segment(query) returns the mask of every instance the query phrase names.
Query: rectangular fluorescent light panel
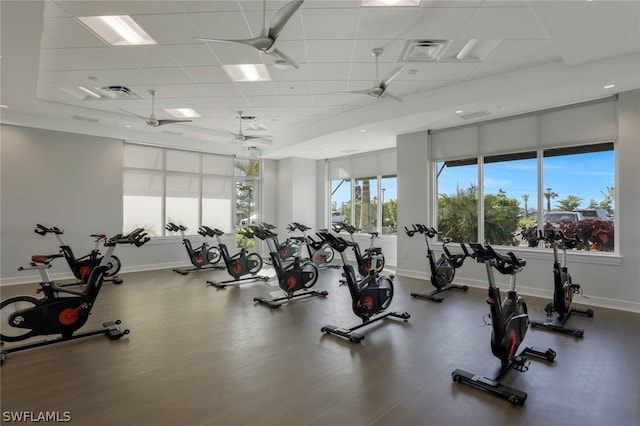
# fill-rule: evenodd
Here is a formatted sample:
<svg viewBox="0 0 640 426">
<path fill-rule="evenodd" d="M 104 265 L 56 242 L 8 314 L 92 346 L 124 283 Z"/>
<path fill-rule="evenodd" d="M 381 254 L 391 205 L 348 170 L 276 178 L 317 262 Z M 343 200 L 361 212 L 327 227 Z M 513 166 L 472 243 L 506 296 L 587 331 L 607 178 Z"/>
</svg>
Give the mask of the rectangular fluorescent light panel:
<svg viewBox="0 0 640 426">
<path fill-rule="evenodd" d="M 110 45 L 118 46 L 119 45 L 148 45 L 156 43 L 132 18 L 126 15 L 118 16 L 101 16 L 79 17 L 77 19 Z"/>
<path fill-rule="evenodd" d="M 236 65 L 223 65 L 223 68 L 228 75 L 233 81 L 240 82 L 269 81 L 272 81 L 267 68 L 264 64 L 238 64 Z"/>
<path fill-rule="evenodd" d="M 362 0 L 362 7 L 383 7 L 388 6 L 386 7 L 393 6 L 417 6 L 420 4 L 420 0 Z"/>
<path fill-rule="evenodd" d="M 176 108 L 174 109 L 166 109 L 164 110 L 173 116 L 173 117 L 180 118 L 197 118 L 202 116 L 199 114 L 194 110 L 190 108 Z"/>
</svg>

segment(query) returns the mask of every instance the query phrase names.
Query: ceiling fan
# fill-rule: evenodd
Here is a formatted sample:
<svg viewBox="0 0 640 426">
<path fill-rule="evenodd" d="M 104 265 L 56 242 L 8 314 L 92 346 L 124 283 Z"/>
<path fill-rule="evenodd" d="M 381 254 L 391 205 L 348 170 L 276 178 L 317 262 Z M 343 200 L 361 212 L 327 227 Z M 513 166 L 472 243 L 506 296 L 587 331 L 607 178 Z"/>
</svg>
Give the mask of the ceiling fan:
<svg viewBox="0 0 640 426">
<path fill-rule="evenodd" d="M 387 92 L 387 88 L 390 82 L 404 70 L 404 66 L 400 66 L 395 68 L 388 73 L 381 82 L 379 78 L 379 65 L 378 58 L 383 52 L 383 48 L 375 48 L 370 51 L 376 62 L 376 80 L 372 88 L 361 90 L 337 92 L 328 92 L 331 94 L 365 94 L 377 98 L 389 98 L 402 103 L 402 97 Z"/>
<path fill-rule="evenodd" d="M 293 56 L 280 50 L 275 47 L 278 37 L 286 24 L 291 17 L 302 4 L 305 0 L 295 0 L 291 1 L 278 10 L 272 20 L 268 29 L 266 23 L 266 0 L 263 1 L 263 28 L 259 36 L 248 39 L 230 40 L 202 38 L 195 38 L 198 40 L 208 42 L 218 42 L 237 43 L 251 46 L 267 54 L 275 56 L 288 63 L 295 68 L 299 68 L 299 61 Z"/>
<path fill-rule="evenodd" d="M 159 120 L 155 117 L 154 108 L 156 90 L 148 90 L 148 92 L 152 97 L 152 108 L 151 115 L 148 117 L 142 116 L 126 110 L 119 108 L 123 111 L 131 115 L 135 116 L 144 120 L 149 127 L 156 127 L 167 124 L 187 122 L 192 122 L 192 120 L 186 119 L 163 119 Z"/>
<path fill-rule="evenodd" d="M 250 140 L 262 140 L 266 143 L 271 143 L 270 137 L 272 136 L 266 135 L 261 136 L 247 135 L 244 134 L 242 128 L 242 122 L 243 118 L 242 111 L 238 111 L 239 131 L 236 133 L 223 129 L 219 129 L 233 136 L 232 142 L 240 144 L 243 144 Z"/>
</svg>

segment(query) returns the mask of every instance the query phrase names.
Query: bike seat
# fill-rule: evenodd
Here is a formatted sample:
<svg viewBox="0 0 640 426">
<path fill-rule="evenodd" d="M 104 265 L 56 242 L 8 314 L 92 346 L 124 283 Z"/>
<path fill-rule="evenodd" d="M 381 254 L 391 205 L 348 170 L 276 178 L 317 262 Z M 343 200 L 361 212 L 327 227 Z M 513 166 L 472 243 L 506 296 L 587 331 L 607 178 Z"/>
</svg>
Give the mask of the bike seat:
<svg viewBox="0 0 640 426">
<path fill-rule="evenodd" d="M 31 258 L 31 262 L 33 263 L 48 264 L 51 260 L 56 258 L 63 257 L 63 253 L 56 253 L 54 254 L 36 255 L 32 255 Z"/>
<path fill-rule="evenodd" d="M 371 232 L 368 234 L 372 237 L 370 238 L 375 238 L 379 237 L 379 233 L 377 232 Z"/>
<path fill-rule="evenodd" d="M 107 237 L 106 234 L 92 234 L 89 236 L 95 238 L 99 239 L 103 239 Z"/>
</svg>

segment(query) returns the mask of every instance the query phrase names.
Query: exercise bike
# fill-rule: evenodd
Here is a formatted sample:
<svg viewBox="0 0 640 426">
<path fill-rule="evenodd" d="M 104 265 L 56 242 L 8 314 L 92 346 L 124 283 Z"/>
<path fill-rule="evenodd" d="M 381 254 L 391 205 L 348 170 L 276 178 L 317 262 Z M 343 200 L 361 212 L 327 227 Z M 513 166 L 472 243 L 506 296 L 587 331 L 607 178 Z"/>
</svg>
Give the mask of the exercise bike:
<svg viewBox="0 0 640 426">
<path fill-rule="evenodd" d="M 189 269 L 173 269 L 173 271 L 182 275 L 187 275 L 189 272 L 216 269 L 223 269 L 223 267 L 217 264 L 221 258 L 220 249 L 215 246 L 209 246 L 205 239 L 202 245 L 194 249 L 190 241 L 185 235 L 186 227 L 171 222 L 165 225 L 165 229 L 171 232 L 180 232 L 183 244 L 185 247 L 189 258 L 194 267 Z M 204 227 L 200 227 L 197 231 L 203 238 L 210 237 L 209 233 Z"/>
<path fill-rule="evenodd" d="M 261 275 L 255 275 L 261 270 L 263 263 L 262 257 L 258 253 L 248 252 L 247 247 L 242 247 L 239 253 L 231 256 L 227 247 L 222 241 L 220 237 L 225 233 L 219 229 L 203 226 L 202 228 L 211 236 L 216 238 L 218 243 L 218 247 L 228 273 L 233 277 L 233 279 L 224 281 L 206 281 L 206 283 L 221 289 L 231 285 L 237 284 L 247 281 L 268 281 L 270 277 Z M 246 237 L 251 237 L 247 230 L 243 228 L 239 231 Z"/>
<path fill-rule="evenodd" d="M 470 243 L 473 252 L 471 255 L 477 262 L 485 264 L 489 285 L 487 302 L 490 306 L 492 327 L 491 344 L 492 353 L 500 360 L 501 366 L 494 378 L 483 377 L 457 368 L 452 374 L 453 382 L 459 382 L 490 393 L 508 400 L 514 405 L 523 405 L 527 397 L 527 393 L 522 391 L 502 384 L 500 380 L 512 369 L 522 372 L 527 371 L 530 366 L 526 356 L 552 361 L 556 358 L 556 352 L 551 349 L 542 350 L 531 347 L 527 347 L 518 354 L 518 348 L 523 341 L 529 324 L 526 301 L 516 293 L 516 275 L 527 265 L 525 260 L 517 258 L 513 252 L 509 252 L 505 255 L 499 254 L 489 245 L 484 246 L 478 243 Z M 495 285 L 494 268 L 502 274 L 510 275 L 510 287 L 505 300 L 501 301 L 500 291 Z M 467 251 L 466 247 L 462 244 L 463 250 Z"/>
<path fill-rule="evenodd" d="M 545 311 L 549 319 L 556 313 L 557 317 L 548 322 L 531 321 L 531 326 L 535 328 L 540 328 L 571 335 L 578 337 L 584 337 L 584 329 L 567 327 L 564 325 L 571 314 L 577 314 L 589 317 L 593 317 L 594 313 L 593 309 L 578 309 L 571 306 L 573 299 L 573 294 L 580 294 L 580 285 L 573 283 L 566 264 L 566 250 L 576 247 L 579 243 L 577 238 L 568 238 L 560 231 L 547 232 L 546 237 L 544 237 L 542 231 L 536 239 L 535 243 L 543 240 L 553 248 L 554 260 L 553 268 L 554 284 L 554 291 L 553 302 L 546 304 Z M 562 265 L 559 261 L 558 253 L 558 247 L 563 251 Z M 530 246 L 533 242 L 531 236 L 529 239 Z"/>
<path fill-rule="evenodd" d="M 310 261 L 318 268 L 338 268 L 341 266 L 332 264 L 335 254 L 330 244 L 321 239 L 317 240 L 314 239 L 306 233 L 311 228 L 300 223 L 294 222 L 293 224 L 304 236 L 301 238 L 302 244 L 306 245 Z"/>
<path fill-rule="evenodd" d="M 432 238 L 440 234 L 432 227 L 428 227 L 422 224 L 414 224 L 411 229 L 404 227 L 405 232 L 409 237 L 413 237 L 417 233 L 423 234 L 425 238 L 427 250 L 427 257 L 431 273 L 430 281 L 436 290 L 429 293 L 411 293 L 412 297 L 430 300 L 437 302 L 442 302 L 444 298 L 436 295 L 452 289 L 467 291 L 469 287 L 465 285 L 461 285 L 451 284 L 455 276 L 455 271 L 462 266 L 467 254 L 452 254 L 446 245 L 452 241 L 447 237 L 442 238 L 442 246 L 444 253 L 436 260 L 435 254 L 429 244 L 429 238 Z"/>
<path fill-rule="evenodd" d="M 282 261 L 278 253 L 277 234 L 270 230 L 259 226 L 252 226 L 251 230 L 256 237 L 264 241 L 266 241 L 274 269 L 278 279 L 279 287 L 285 292 L 285 296 L 280 298 L 268 299 L 261 297 L 253 298 L 254 302 L 266 305 L 273 309 L 278 308 L 295 298 L 320 296 L 325 298 L 329 292 L 323 291 L 308 290 L 317 283 L 318 273 L 318 269 L 313 263 L 309 261 L 302 263 L 300 257 L 296 256 L 291 264 L 283 266 Z"/>
<path fill-rule="evenodd" d="M 77 258 L 70 246 L 66 244 L 62 236 L 64 231 L 56 227 L 48 228 L 38 223 L 34 232 L 42 236 L 50 233 L 54 234 L 59 243 L 60 251 L 67 262 L 73 274 L 78 281 L 76 284 L 85 284 L 92 270 L 101 263 L 102 259 L 100 251 L 100 245 L 107 241 L 107 237 L 105 234 L 91 234 L 90 236 L 95 239 L 95 247 L 90 253 L 81 257 Z M 121 261 L 117 256 L 111 255 L 108 261 L 104 281 L 122 285 L 123 281 L 117 275 L 121 268 Z M 76 285 L 74 284 L 66 284 L 60 286 Z"/>
<path fill-rule="evenodd" d="M 370 246 L 362 252 L 359 245 L 355 240 L 353 234 L 359 230 L 351 225 L 344 222 L 340 222 L 338 223 L 332 224 L 332 228 L 336 233 L 340 233 L 343 230 L 350 234 L 351 242 L 349 243 L 355 255 L 359 273 L 362 277 L 366 277 L 369 273 L 370 270 L 374 270 L 377 275 L 383 271 L 385 264 L 385 258 L 381 248 L 379 247 L 374 247 L 374 240 L 380 237 L 378 232 L 370 232 Z"/>
<path fill-rule="evenodd" d="M 352 301 L 352 310 L 363 322 L 349 327 L 339 327 L 331 325 L 326 325 L 321 328 L 321 332 L 335 335 L 347 339 L 353 343 L 360 343 L 365 336 L 354 331 L 389 317 L 395 317 L 407 322 L 410 317 L 410 313 L 384 312 L 391 304 L 394 292 L 393 282 L 394 276 L 390 275 L 378 275 L 374 269 L 370 269 L 366 276 L 359 281 L 352 265 L 348 264 L 345 252 L 348 247 L 356 243 L 350 242 L 341 237 L 327 233 L 321 233 L 322 238 L 330 244 L 333 249 L 340 253 L 343 263 L 343 273 L 349 289 Z"/>
<path fill-rule="evenodd" d="M 1 302 L 0 309 L 0 340 L 2 344 L 1 361 L 4 362 L 7 354 L 15 352 L 96 335 L 104 334 L 114 341 L 129 333 L 128 329 L 123 330 L 119 328 L 120 320 L 103 323 L 102 328 L 75 334 L 87 321 L 104 281 L 105 275 L 110 266 L 109 261 L 117 244 L 130 244 L 140 247 L 149 240 L 143 228 L 139 228 L 126 235 L 119 234 L 105 240 L 106 253 L 99 265 L 92 269 L 83 291 L 77 291 L 58 287 L 49 275 L 48 270 L 51 266 L 50 262 L 54 259 L 63 256 L 63 254 L 33 255 L 29 266 L 19 268 L 19 270 L 38 270 L 41 276 L 40 288 L 36 291 L 44 296 L 40 299 L 30 296 L 15 296 Z M 53 339 L 8 348 L 4 348 L 5 342 L 18 342 L 32 337 L 45 335 L 62 335 Z"/>
</svg>

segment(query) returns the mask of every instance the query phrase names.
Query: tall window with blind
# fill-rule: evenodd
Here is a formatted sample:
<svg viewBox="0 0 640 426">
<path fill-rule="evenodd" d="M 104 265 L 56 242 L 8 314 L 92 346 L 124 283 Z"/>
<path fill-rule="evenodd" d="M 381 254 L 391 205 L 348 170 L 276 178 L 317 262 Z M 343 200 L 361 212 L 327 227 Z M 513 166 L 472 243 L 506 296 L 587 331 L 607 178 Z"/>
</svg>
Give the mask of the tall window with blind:
<svg viewBox="0 0 640 426">
<path fill-rule="evenodd" d="M 233 196 L 233 177 L 234 165 L 232 157 L 219 155 L 124 143 L 124 157 L 123 220 L 125 232 L 143 226 L 151 236 L 165 236 L 164 224 L 171 222 L 186 226 L 189 234 L 195 234 L 200 225 L 216 227 L 228 232 L 232 230 Z"/>
<path fill-rule="evenodd" d="M 579 243 L 576 250 L 595 252 L 615 252 L 615 141 L 617 137 L 616 99 L 608 98 L 506 119 L 431 132 L 430 143 L 430 157 L 435 170 L 437 221 L 441 232 L 460 242 L 484 241 L 491 244 L 513 246 L 528 246 L 531 239 L 541 232 L 546 235 L 557 229 L 569 237 L 577 237 Z"/>
</svg>

